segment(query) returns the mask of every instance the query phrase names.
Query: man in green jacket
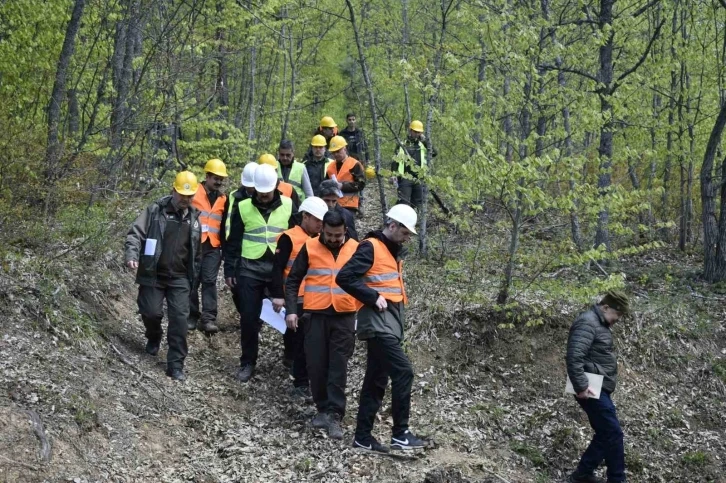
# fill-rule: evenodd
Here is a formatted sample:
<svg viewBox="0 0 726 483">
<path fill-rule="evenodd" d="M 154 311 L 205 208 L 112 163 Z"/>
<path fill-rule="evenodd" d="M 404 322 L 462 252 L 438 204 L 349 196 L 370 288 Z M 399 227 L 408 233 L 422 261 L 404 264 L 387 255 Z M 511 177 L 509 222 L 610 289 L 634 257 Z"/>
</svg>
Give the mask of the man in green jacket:
<svg viewBox="0 0 726 483">
<path fill-rule="evenodd" d="M 595 476 L 594 472 L 604 459 L 607 466 L 607 483 L 621 483 L 626 481 L 625 468 L 623 434 L 611 396 L 616 387 L 617 371 L 617 362 L 614 350 L 611 328 L 618 320 L 629 312 L 629 302 L 627 296 L 619 291 L 612 290 L 607 292 L 600 302 L 589 310 L 579 315 L 570 328 L 568 340 L 566 360 L 568 376 L 576 394 L 576 400 L 585 412 L 595 433 L 577 468 L 570 476 L 569 481 L 575 483 L 603 483 L 602 479 Z M 594 399 L 595 393 L 590 386 L 586 373 L 602 375 L 603 381 L 599 399 Z"/>
<path fill-rule="evenodd" d="M 404 203 L 417 209 L 423 204 L 423 185 L 418 179 L 420 172 L 426 170 L 428 161 L 426 152 L 430 151 L 430 158 L 437 157 L 437 152 L 431 145 L 430 141 L 424 138 L 424 127 L 421 121 L 415 120 L 410 123 L 409 133 L 405 141 L 397 147 L 391 167 L 391 171 L 396 174 L 392 181 L 397 186 L 398 198 L 397 204 Z"/>
<path fill-rule="evenodd" d="M 201 226 L 199 222 L 199 212 L 190 204 L 198 186 L 195 174 L 185 171 L 178 174 L 173 185 L 173 192 L 148 206 L 133 223 L 128 233 L 125 244 L 125 263 L 128 268 L 136 271 L 136 281 L 140 286 L 137 300 L 139 312 L 146 329 L 146 352 L 154 357 L 158 353 L 162 336 L 163 300 L 167 301 L 168 324 L 167 339 L 169 347 L 167 355 L 167 375 L 176 380 L 183 381 L 185 377 L 183 369 L 188 350 L 187 345 L 187 321 L 190 309 L 190 295 L 191 287 L 198 276 L 201 264 Z"/>
</svg>

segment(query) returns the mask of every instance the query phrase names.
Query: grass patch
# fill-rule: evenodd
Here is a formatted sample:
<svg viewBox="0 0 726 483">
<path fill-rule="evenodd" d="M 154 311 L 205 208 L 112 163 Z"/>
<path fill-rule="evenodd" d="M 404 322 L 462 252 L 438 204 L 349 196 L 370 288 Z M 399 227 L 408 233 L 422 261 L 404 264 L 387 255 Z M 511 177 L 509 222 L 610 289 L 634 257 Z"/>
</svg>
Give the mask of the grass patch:
<svg viewBox="0 0 726 483">
<path fill-rule="evenodd" d="M 528 459 L 536 466 L 540 467 L 545 465 L 545 460 L 540 450 L 536 447 L 520 441 L 512 440 L 509 445 L 511 450 L 520 455 Z"/>
<path fill-rule="evenodd" d="M 706 452 L 698 450 L 700 451 L 695 451 L 686 453 L 682 456 L 682 460 L 683 464 L 689 467 L 696 468 L 701 468 L 705 466 L 709 463 L 709 456 Z"/>
</svg>

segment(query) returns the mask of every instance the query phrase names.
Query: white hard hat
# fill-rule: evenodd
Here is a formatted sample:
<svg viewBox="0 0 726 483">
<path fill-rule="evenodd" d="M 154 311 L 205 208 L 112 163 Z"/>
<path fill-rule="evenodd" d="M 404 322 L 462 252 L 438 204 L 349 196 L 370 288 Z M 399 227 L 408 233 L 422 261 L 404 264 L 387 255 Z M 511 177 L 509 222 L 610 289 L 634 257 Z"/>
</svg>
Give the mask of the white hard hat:
<svg viewBox="0 0 726 483">
<path fill-rule="evenodd" d="M 241 177 L 241 183 L 243 187 L 254 187 L 254 175 L 259 165 L 253 162 L 249 162 L 251 163 L 246 164 L 243 170 Z"/>
<path fill-rule="evenodd" d="M 256 191 L 262 194 L 272 192 L 276 188 L 278 180 L 277 171 L 269 165 L 258 165 L 254 174 L 254 182 L 253 184 Z"/>
<path fill-rule="evenodd" d="M 413 208 L 405 204 L 397 204 L 390 209 L 386 215 L 389 218 L 398 222 L 404 226 L 414 234 L 417 234 L 415 227 L 417 223 L 417 213 Z"/>
<path fill-rule="evenodd" d="M 306 212 L 318 219 L 322 221 L 323 217 L 328 211 L 328 207 L 324 200 L 318 197 L 313 196 L 305 199 L 301 204 L 299 208 L 299 212 Z"/>
</svg>

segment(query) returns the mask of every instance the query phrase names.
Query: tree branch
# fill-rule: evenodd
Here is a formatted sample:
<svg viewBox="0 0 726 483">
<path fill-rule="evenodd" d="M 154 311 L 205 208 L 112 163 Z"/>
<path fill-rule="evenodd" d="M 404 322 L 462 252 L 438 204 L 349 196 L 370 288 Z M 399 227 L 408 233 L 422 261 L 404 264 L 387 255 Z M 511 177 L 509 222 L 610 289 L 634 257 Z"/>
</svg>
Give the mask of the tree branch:
<svg viewBox="0 0 726 483">
<path fill-rule="evenodd" d="M 540 64 L 539 68 L 552 71 L 552 70 L 565 72 L 579 75 L 593 81 L 594 82 L 599 83 L 599 80 L 593 75 L 587 72 L 578 69 L 565 67 L 561 66 L 556 66 L 549 64 Z"/>
<path fill-rule="evenodd" d="M 620 86 L 623 80 L 628 76 L 637 70 L 643 63 L 646 59 L 655 41 L 659 35 L 662 27 L 665 22 L 664 18 L 658 25 L 645 50 L 639 60 L 629 69 L 619 76 L 613 85 L 610 94 L 614 93 L 616 89 Z"/>
</svg>

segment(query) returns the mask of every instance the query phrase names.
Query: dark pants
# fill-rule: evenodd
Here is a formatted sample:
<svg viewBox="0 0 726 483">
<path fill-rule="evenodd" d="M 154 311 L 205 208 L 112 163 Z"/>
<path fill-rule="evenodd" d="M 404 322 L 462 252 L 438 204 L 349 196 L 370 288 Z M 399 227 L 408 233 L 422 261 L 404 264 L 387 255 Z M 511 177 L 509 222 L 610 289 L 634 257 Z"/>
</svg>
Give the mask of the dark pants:
<svg viewBox="0 0 726 483">
<path fill-rule="evenodd" d="M 292 369 L 293 383 L 294 387 L 307 387 L 309 383 L 304 345 L 305 337 L 305 326 L 309 321 L 309 314 L 299 317 L 297 330 L 287 329 L 283 337 L 284 347 L 284 355 L 285 359 L 292 360 Z M 297 314 L 303 314 L 302 305 L 298 304 Z"/>
<path fill-rule="evenodd" d="M 411 389 L 413 381 L 413 369 L 401 345 L 401 341 L 392 335 L 379 333 L 374 337 L 366 340 L 367 344 L 367 365 L 360 396 L 356 430 L 355 434 L 356 440 L 363 441 L 370 437 L 374 424 L 376 415 L 382 403 L 389 376 L 392 384 L 392 410 L 393 424 L 392 433 L 394 437 L 401 434 L 408 429 L 410 410 Z"/>
<path fill-rule="evenodd" d="M 420 182 L 398 177 L 398 204 L 406 204 L 415 208 L 420 207 L 423 203 L 423 187 Z"/>
<path fill-rule="evenodd" d="M 240 358 L 240 364 L 242 367 L 246 365 L 256 365 L 259 351 L 259 333 L 262 323 L 259 317 L 261 312 L 263 299 L 268 282 L 263 280 L 259 280 L 243 276 L 239 276 L 235 287 L 239 304 L 240 315 L 241 345 L 242 354 Z"/>
<path fill-rule="evenodd" d="M 217 316 L 217 279 L 222 257 L 221 248 L 214 248 L 206 241 L 202 246 L 202 252 L 201 275 L 196 281 L 191 291 L 190 302 L 190 318 L 196 321 L 200 320 L 199 297 L 199 287 L 201 284 L 201 299 L 202 305 L 201 320 L 203 323 L 216 322 Z"/>
<path fill-rule="evenodd" d="M 137 301 L 139 311 L 146 330 L 145 334 L 148 340 L 159 343 L 164 332 L 161 325 L 163 317 L 163 302 L 166 297 L 168 322 L 167 339 L 168 344 L 167 365 L 168 369 L 182 369 L 188 352 L 187 341 L 187 320 L 189 313 L 189 303 L 190 281 L 185 278 L 172 278 L 158 277 L 155 286 L 140 285 Z"/>
<path fill-rule="evenodd" d="M 609 482 L 626 482 L 625 471 L 623 434 L 617 416 L 615 407 L 609 395 L 603 391 L 599 399 L 576 399 L 587 415 L 591 426 L 595 433 L 591 442 L 581 459 L 577 469 L 577 474 L 591 475 L 604 459 L 607 467 L 607 478 Z"/>
<path fill-rule="evenodd" d="M 353 354 L 355 343 L 355 314 L 326 315 L 317 313 L 311 313 L 310 318 L 305 325 L 305 351 L 307 363 L 307 367 L 313 399 L 319 412 L 336 413 L 342 417 L 345 413 L 346 401 L 345 391 L 347 382 L 347 372 L 348 362 Z"/>
</svg>

